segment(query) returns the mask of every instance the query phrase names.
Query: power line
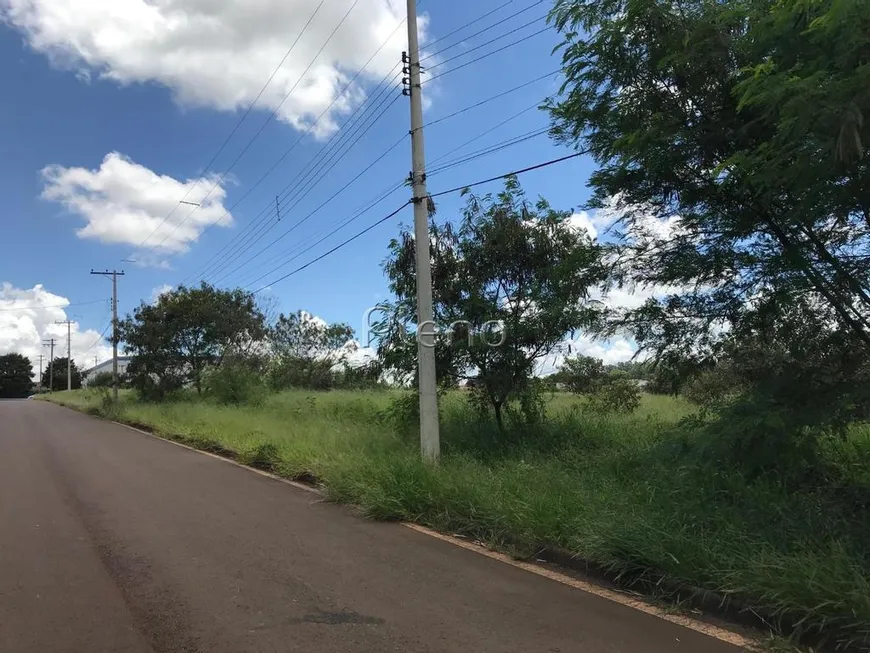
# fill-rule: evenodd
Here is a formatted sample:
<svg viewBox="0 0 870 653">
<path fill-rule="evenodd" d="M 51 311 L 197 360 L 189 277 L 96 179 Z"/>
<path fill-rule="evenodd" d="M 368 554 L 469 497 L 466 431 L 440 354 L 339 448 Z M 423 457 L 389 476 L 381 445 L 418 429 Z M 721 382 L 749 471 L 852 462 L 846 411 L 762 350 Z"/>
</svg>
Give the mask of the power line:
<svg viewBox="0 0 870 653">
<path fill-rule="evenodd" d="M 429 171 L 427 175 L 431 176 L 479 158 L 513 146 L 547 133 L 550 128 L 544 128 L 523 134 L 466 155 Z M 285 237 L 345 190 L 375 164 L 384 157 L 404 140 L 404 136 L 343 187 L 281 236 L 259 252 L 216 280 L 215 283 L 220 283 L 243 268 L 269 249 L 277 242 Z M 537 103 L 515 114 L 491 128 L 441 156 L 435 161 L 442 160 L 454 152 L 463 148 L 472 142 L 484 136 L 530 110 L 537 107 Z M 359 216 L 355 216 L 328 234 L 327 238 L 348 224 Z M 298 257 L 298 256 L 286 260 L 279 268 Z M 292 250 L 285 255 L 293 254 Z M 278 258 L 286 254 L 279 254 Z M 233 259 L 238 260 L 238 256 Z"/>
<path fill-rule="evenodd" d="M 324 4 L 325 0 L 321 0 L 317 7 L 294 41 L 257 95 L 206 166 L 202 169 L 207 172 L 212 166 L 242 125 L 284 64 Z M 186 200 L 197 184 L 194 184 L 158 226 L 137 248 L 140 249 L 163 227 L 181 204 L 187 204 Z"/>
<path fill-rule="evenodd" d="M 478 63 L 482 60 L 499 53 L 543 33 L 551 30 L 550 26 L 545 28 L 505 45 L 497 49 L 479 56 L 473 60 L 457 66 L 446 71 L 440 73 L 429 78 L 427 83 L 431 83 L 432 81 L 470 65 Z"/>
<path fill-rule="evenodd" d="M 451 189 L 430 194 L 431 198 L 442 196 L 495 181 L 506 178 L 510 176 L 518 175 L 560 163 L 586 154 L 584 151 L 576 153 L 555 159 L 539 164 L 486 179 L 456 187 Z"/>
<path fill-rule="evenodd" d="M 425 45 L 429 47 L 445 39 L 450 37 L 476 23 L 508 6 L 508 5 L 513 4 L 514 0 L 508 0 L 508 1 L 473 20 L 434 40 Z M 417 4 L 423 4 L 422 2 Z"/>
<path fill-rule="evenodd" d="M 472 143 L 484 137 L 532 110 L 538 107 L 538 102 L 523 109 L 503 120 L 499 123 L 475 136 L 429 162 L 430 165 L 443 160 L 447 157 L 456 152 L 463 149 Z"/>
<path fill-rule="evenodd" d="M 342 248 L 396 215 L 410 203 L 410 201 L 390 213 L 321 255 L 255 291 L 253 294 L 257 294 L 282 281 L 300 272 Z M 509 177 L 522 174 L 554 165 L 584 155 L 585 151 L 576 153 L 503 174 L 483 180 L 466 184 L 447 190 L 429 194 L 429 198 L 433 198 L 453 193 Z"/>
<path fill-rule="evenodd" d="M 7 311 L 17 311 L 38 310 L 42 310 L 58 308 L 66 308 L 76 306 L 94 305 L 94 304 L 106 302 L 106 299 L 100 299 L 98 300 L 83 302 L 52 305 L 40 306 L 18 307 L 6 307 L 0 308 L 0 311 L 6 312 Z M 19 300 L 10 300 L 14 302 Z M 0 301 L 4 301 L 1 298 Z"/>
<path fill-rule="evenodd" d="M 320 156 L 324 155 L 334 147 L 338 147 L 345 138 L 351 137 L 362 122 L 364 117 L 389 87 L 385 86 L 380 92 L 366 100 L 364 104 L 357 108 L 339 129 L 321 148 L 297 174 L 280 192 L 285 192 L 306 170 Z M 212 267 L 221 263 L 221 254 L 238 242 L 243 242 L 248 238 L 251 231 L 268 218 L 272 207 L 271 203 L 261 210 L 253 220 L 238 234 L 225 244 L 195 273 L 190 277 L 205 276 L 212 273 Z M 347 86 L 298 139 L 291 146 L 226 212 L 227 216 L 248 197 L 279 166 L 313 128 L 345 91 Z M 392 73 L 388 73 L 379 84 L 375 91 L 383 85 Z M 341 135 L 333 146 L 333 142 L 337 134 Z M 350 132 L 343 131 L 350 124 Z M 398 77 L 397 73 L 394 78 Z"/>
<path fill-rule="evenodd" d="M 401 97 L 397 95 L 384 109 L 356 138 L 336 160 L 334 155 L 320 163 L 320 169 L 313 169 L 308 172 L 320 172 L 319 177 L 312 177 L 311 183 L 307 183 L 307 190 L 304 183 L 301 189 L 296 189 L 296 195 L 291 205 L 288 198 L 295 193 L 289 192 L 281 199 L 287 201 L 285 207 L 285 214 L 297 206 L 338 163 L 392 106 Z M 406 138 L 403 136 L 391 146 L 325 201 L 282 235 L 259 252 L 257 256 L 267 250 L 276 242 L 282 239 L 343 192 L 366 172 L 376 165 Z M 268 231 L 277 226 L 278 221 L 274 220 L 263 229 L 261 229 L 260 234 L 243 249 L 239 250 L 231 259 L 219 262 L 217 267 L 211 272 L 214 274 L 227 267 L 232 261 L 236 260 L 245 252 L 265 236 Z M 328 165 L 329 169 L 323 169 Z"/>
<path fill-rule="evenodd" d="M 274 284 L 282 281 L 298 273 L 317 262 L 325 258 L 373 229 L 396 215 L 412 202 L 408 201 L 392 212 L 358 233 L 316 258 L 274 281 L 270 284 L 259 289 L 252 293 L 257 294 Z"/>
<path fill-rule="evenodd" d="M 450 46 L 446 46 L 437 51 L 428 54 L 420 59 L 421 63 L 457 45 L 461 42 L 475 37 L 499 26 L 513 18 L 516 17 L 545 2 L 547 0 L 539 0 L 530 5 L 472 34 L 464 38 L 459 42 Z M 439 41 L 444 39 L 450 36 L 458 30 L 454 30 L 454 32 L 445 36 L 440 38 Z M 496 9 L 489 13 L 478 19 L 478 21 L 499 9 Z M 437 41 L 433 41 L 427 45 L 430 47 Z"/>
<path fill-rule="evenodd" d="M 296 223 L 272 242 L 231 272 L 220 278 L 223 279 L 237 271 L 269 249 L 278 242 L 282 240 L 314 215 L 321 210 L 334 199 L 348 188 L 399 145 L 405 140 L 406 136 L 403 136 L 386 150 L 382 154 L 326 200 Z"/>
<path fill-rule="evenodd" d="M 546 19 L 546 15 L 539 16 L 532 20 L 492 39 L 455 55 L 437 63 L 428 69 L 431 70 L 439 67 L 449 62 L 472 53 L 491 44 L 501 40 L 538 22 Z M 449 49 L 448 47 L 443 50 Z"/>
<path fill-rule="evenodd" d="M 317 60 L 338 31 L 361 0 L 354 0 L 351 6 L 330 34 L 317 53 L 279 104 L 236 157 L 227 169 L 222 172 L 212 187 L 199 204 L 203 203 L 223 181 L 227 174 L 231 171 L 269 124 Z M 184 224 L 201 206 L 197 206 L 156 246 L 159 247 Z"/>
<path fill-rule="evenodd" d="M 367 62 L 345 86 L 342 90 L 298 139 L 291 146 L 260 178 L 248 191 L 225 212 L 226 216 L 251 194 L 286 158 L 295 148 L 313 129 L 334 105 L 347 91 L 355 81 L 389 42 L 398 30 L 407 20 L 403 19 L 389 36 L 371 56 Z M 303 170 L 321 155 L 332 142 L 337 134 L 341 133 L 338 143 L 347 136 L 343 129 L 354 120 L 359 123 L 375 102 L 372 97 L 380 98 L 389 86 L 385 86 L 377 96 L 371 96 L 361 105 L 357 108 L 339 129 L 303 168 Z M 227 248 L 246 231 L 252 227 L 252 223 L 228 243 L 223 246 L 206 264 L 206 269 L 198 274 L 204 274 L 211 265 L 213 260 L 218 258 L 219 254 Z M 398 66 L 398 63 L 381 81 L 375 88 L 375 92 L 385 84 Z M 261 211 L 255 219 L 254 223 L 258 222 L 265 212 Z M 283 190 L 287 189 L 293 182 L 291 181 Z M 395 74 L 394 79 L 398 78 L 399 74 Z M 209 229 L 210 224 L 203 233 Z"/>
<path fill-rule="evenodd" d="M 423 127 L 426 128 L 457 116 L 486 104 L 500 98 L 527 87 L 537 82 L 545 79 L 561 72 L 561 68 L 541 76 L 485 99 L 481 101 L 449 114 L 426 123 Z"/>
<path fill-rule="evenodd" d="M 375 199 L 353 212 L 351 216 L 343 220 L 328 233 L 315 242 L 311 242 L 319 235 L 313 235 L 288 252 L 282 252 L 257 267 L 261 268 L 274 263 L 281 258 L 289 257 L 275 267 L 244 285 L 251 286 L 279 270 L 336 233 L 386 199 L 395 192 L 405 186 L 404 180 L 386 190 Z"/>
<path fill-rule="evenodd" d="M 270 201 L 269 206 L 260 211 L 254 221 L 247 226 L 243 231 L 235 237 L 228 243 L 223 246 L 220 250 L 207 261 L 206 266 L 202 271 L 190 276 L 197 276 L 209 274 L 214 274 L 216 270 L 214 268 L 216 262 L 218 265 L 218 270 L 220 267 L 220 254 L 241 239 L 240 243 L 241 242 L 252 237 L 258 238 L 262 231 L 256 232 L 252 231 L 261 226 L 264 221 L 268 221 L 268 217 L 270 214 L 272 209 L 272 205 Z M 227 212 L 228 213 L 241 203 L 245 198 L 247 198 L 254 189 L 259 186 L 284 159 L 289 153 L 289 149 L 288 152 L 283 156 L 246 192 L 244 196 L 231 207 Z M 467 23 L 456 30 L 445 36 L 430 43 L 430 45 L 442 40 L 447 37 L 460 31 L 476 23 L 490 15 L 512 3 L 512 0 L 498 7 Z M 315 160 L 316 162 L 317 157 L 322 155 L 325 156 L 329 145 L 334 138 L 334 135 L 327 144 L 322 147 L 320 151 L 311 159 L 307 165 L 311 165 Z M 526 11 L 543 2 L 545 0 L 539 0 L 539 2 L 533 4 L 518 12 L 507 17 L 505 20 L 509 19 Z M 349 136 L 342 132 L 342 136 L 335 145 L 336 147 L 340 147 L 341 140 L 345 138 L 349 138 Z M 286 187 L 285 185 L 284 191 L 300 176 L 305 169 L 304 167 L 294 180 L 290 182 Z M 438 52 L 442 52 L 453 47 L 455 47 L 460 44 L 459 43 L 443 48 Z M 393 73 L 388 73 L 378 86 L 382 86 L 386 80 Z M 277 221 L 271 224 L 264 229 L 267 231 L 274 227 L 277 222 Z M 487 30 L 498 25 L 498 24 L 489 27 L 484 30 L 481 30 L 473 35 L 474 36 Z M 369 60 L 366 65 L 362 68 L 365 69 L 377 53 L 377 51 Z M 341 129 L 349 123 L 350 123 L 354 116 L 352 115 Z M 396 30 L 402 25 L 405 21 L 403 21 L 397 26 Z M 333 103 L 345 92 L 343 91 L 333 102 Z M 298 141 L 291 147 L 291 151 L 299 141 Z M 378 51 L 386 45 L 386 41 Z M 286 193 L 284 197 L 285 199 L 289 196 Z M 370 104 L 369 108 L 374 105 Z M 310 169 L 307 174 L 311 173 Z M 361 115 L 358 119 L 361 120 Z M 506 35 L 502 35 L 500 38 Z M 361 73 L 357 73 L 357 77 L 358 75 Z M 353 113 L 357 113 L 359 110 L 358 108 L 357 112 Z M 350 148 L 347 148 L 349 152 Z M 387 42 L 390 40 L 388 38 Z M 353 81 L 351 79 L 351 84 Z M 346 86 L 345 90 L 348 88 Z M 279 207 L 279 209 L 284 207 Z M 314 164 L 315 166 L 318 164 Z M 253 232 L 253 236 L 251 235 Z"/>
<path fill-rule="evenodd" d="M 269 262 L 273 262 L 283 256 L 290 256 L 286 260 L 270 271 L 246 285 L 252 285 L 288 264 L 347 226 L 393 192 L 404 186 L 404 182 L 393 187 L 372 204 L 354 215 L 346 219 L 324 236 L 315 242 L 311 242 L 317 235 L 313 236 L 302 243 L 295 249 L 272 258 Z M 548 133 L 549 127 L 526 133 L 469 154 L 427 173 L 428 178 L 447 170 L 513 146 Z M 235 269 L 233 273 L 241 269 L 242 265 Z"/>
<path fill-rule="evenodd" d="M 550 127 L 531 131 L 513 138 L 477 151 L 465 156 L 446 163 L 429 171 L 428 175 L 433 176 L 450 169 L 480 158 L 519 144 L 546 134 L 550 131 Z"/>
</svg>

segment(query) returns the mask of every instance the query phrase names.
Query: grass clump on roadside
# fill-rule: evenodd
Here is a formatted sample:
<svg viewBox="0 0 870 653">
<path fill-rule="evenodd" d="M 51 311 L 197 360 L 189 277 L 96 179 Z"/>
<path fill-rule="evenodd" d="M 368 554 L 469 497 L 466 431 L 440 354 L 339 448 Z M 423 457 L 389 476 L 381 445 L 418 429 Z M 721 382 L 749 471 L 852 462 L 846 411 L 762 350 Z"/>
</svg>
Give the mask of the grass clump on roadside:
<svg viewBox="0 0 870 653">
<path fill-rule="evenodd" d="M 580 409 L 577 399 L 559 394 L 549 400 L 547 419 L 533 427 L 515 428 L 507 438 L 469 409 L 462 393 L 449 394 L 442 399 L 442 434 L 445 456 L 439 468 L 430 468 L 419 461 L 416 435 L 398 427 L 392 392 L 291 392 L 267 396 L 259 406 L 224 406 L 189 397 L 159 404 L 141 403 L 125 392 L 112 417 L 209 450 L 220 450 L 244 462 L 291 478 L 318 479 L 332 500 L 356 504 L 373 518 L 407 520 L 532 553 L 542 546 L 554 546 L 611 571 L 627 583 L 650 588 L 663 579 L 705 589 L 767 614 L 802 632 L 822 634 L 834 643 L 870 644 L 870 525 L 866 511 L 869 494 L 870 431 L 856 427 L 847 440 L 833 441 L 824 449 L 826 479 L 797 489 L 773 475 L 750 475 L 734 467 L 705 465 L 698 456 L 700 431 L 680 421 L 693 412 L 685 401 L 646 395 L 639 410 L 632 416 L 602 416 Z M 50 400 L 82 410 L 99 412 L 104 408 L 98 392 L 56 393 Z"/>
</svg>

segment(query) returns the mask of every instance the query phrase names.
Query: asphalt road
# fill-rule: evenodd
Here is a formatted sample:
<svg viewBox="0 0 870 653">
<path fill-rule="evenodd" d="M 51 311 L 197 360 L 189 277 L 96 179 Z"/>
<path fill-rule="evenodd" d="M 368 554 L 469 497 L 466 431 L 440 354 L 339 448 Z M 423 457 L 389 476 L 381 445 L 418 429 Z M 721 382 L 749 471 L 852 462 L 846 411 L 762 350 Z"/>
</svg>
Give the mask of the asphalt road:
<svg viewBox="0 0 870 653">
<path fill-rule="evenodd" d="M 145 435 L 40 401 L 0 401 L 0 652 L 5 653 L 177 653 L 319 652 L 568 653 L 732 653 L 739 649 L 702 634 L 454 546 L 398 525 L 370 522 L 304 491 Z"/>
</svg>

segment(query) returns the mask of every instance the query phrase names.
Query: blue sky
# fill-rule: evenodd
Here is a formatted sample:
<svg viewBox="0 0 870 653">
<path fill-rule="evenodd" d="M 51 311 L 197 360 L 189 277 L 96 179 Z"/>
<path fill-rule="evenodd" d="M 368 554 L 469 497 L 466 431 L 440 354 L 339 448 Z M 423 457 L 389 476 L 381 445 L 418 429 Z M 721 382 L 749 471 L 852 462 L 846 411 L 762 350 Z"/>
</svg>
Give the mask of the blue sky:
<svg viewBox="0 0 870 653">
<path fill-rule="evenodd" d="M 88 274 L 91 269 L 124 268 L 119 306 L 125 314 L 160 288 L 189 280 L 263 212 L 273 217 L 275 199 L 328 141 L 342 137 L 340 126 L 396 61 L 407 40 L 404 26 L 387 39 L 404 15 L 404 3 L 360 0 L 304 79 L 239 161 L 227 171 L 352 5 L 352 0 L 327 0 L 269 88 L 211 167 L 206 167 L 317 6 L 317 0 L 262 0 L 246 11 L 229 0 L 181 0 L 147 3 L 143 0 L 0 0 L 0 55 L 5 96 L 0 102 L 0 197 L 5 248 L 0 273 L 7 301 L 14 296 L 40 304 L 95 301 L 109 296 L 109 281 Z M 231 265 L 226 265 L 231 247 L 215 260 L 225 268 L 206 277 L 223 285 L 245 285 L 294 256 L 298 257 L 248 288 L 254 290 L 322 253 L 405 202 L 409 191 L 401 189 L 321 244 L 303 253 L 300 249 L 408 175 L 411 145 L 404 142 L 312 217 L 305 217 L 409 131 L 408 101 L 393 91 L 398 100 L 297 205 L 287 201 L 280 223 Z M 552 29 L 476 62 L 476 58 L 544 28 L 542 19 L 466 56 L 438 64 L 545 15 L 550 3 L 531 0 L 463 2 L 446 0 L 420 4 L 425 41 L 431 42 L 494 9 L 499 10 L 456 35 L 435 43 L 427 52 L 453 46 L 430 59 L 430 76 L 473 62 L 426 85 L 426 122 L 433 121 L 559 68 L 559 58 L 550 53 L 560 38 Z M 284 312 L 302 308 L 329 321 L 344 321 L 359 329 L 364 311 L 388 294 L 380 265 L 399 224 L 412 221 L 410 208 L 324 260 L 266 291 Z M 432 126 L 425 132 L 427 159 L 431 162 L 554 92 L 562 79 L 554 75 L 494 101 Z M 429 190 L 435 192 L 571 153 L 542 136 L 430 177 Z M 588 197 L 586 184 L 593 162 L 580 158 L 526 175 L 521 179 L 529 195 L 543 195 L 558 208 L 580 207 Z M 17 311 L 0 311 L 0 347 L 35 347 L 33 333 L 50 338 L 49 311 L 28 313 L 28 323 L 10 324 Z M 532 109 L 450 156 L 448 160 L 547 126 L 547 115 Z M 106 304 L 68 307 L 81 338 L 73 347 L 77 357 L 108 323 Z M 309 131 L 315 119 L 386 38 L 387 45 L 356 81 L 344 111 L 331 111 Z M 453 195 L 439 200 L 439 219 L 456 215 L 462 200 Z M 303 218 L 305 222 L 253 261 L 248 259 Z M 267 179 L 251 188 L 302 135 L 302 139 Z M 177 203 L 186 194 L 204 205 L 199 211 Z M 100 356 L 108 351 L 102 344 L 87 353 Z M 138 247 L 157 226 L 157 236 Z M 494 24 L 494 28 L 474 37 L 474 32 Z M 28 294 L 38 284 L 47 292 Z M 177 208 L 166 224 L 167 209 Z M 217 182 L 216 193 L 202 199 Z"/>
</svg>

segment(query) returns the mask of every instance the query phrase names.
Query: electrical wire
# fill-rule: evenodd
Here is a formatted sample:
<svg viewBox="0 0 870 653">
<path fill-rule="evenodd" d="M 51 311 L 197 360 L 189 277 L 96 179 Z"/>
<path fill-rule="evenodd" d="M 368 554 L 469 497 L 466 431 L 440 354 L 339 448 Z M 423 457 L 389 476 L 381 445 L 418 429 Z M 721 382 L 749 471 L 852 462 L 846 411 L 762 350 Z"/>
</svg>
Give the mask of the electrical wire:
<svg viewBox="0 0 870 653">
<path fill-rule="evenodd" d="M 540 30 L 503 46 L 497 49 L 479 56 L 473 60 L 457 66 L 433 76 L 428 79 L 426 83 L 430 83 L 434 80 L 473 64 L 479 63 L 482 60 L 499 53 L 512 47 L 528 40 L 552 29 L 548 26 Z"/>
<path fill-rule="evenodd" d="M 411 202 L 409 201 L 365 229 L 321 255 L 280 278 L 274 281 L 268 286 L 263 287 L 253 292 L 253 294 L 257 294 L 262 291 L 268 289 L 270 286 L 280 282 L 298 273 L 317 262 L 325 258 L 373 229 L 379 225 L 393 217 L 403 210 Z"/>
<path fill-rule="evenodd" d="M 59 308 L 65 308 L 77 306 L 93 305 L 99 303 L 105 302 L 110 300 L 104 299 L 90 301 L 53 305 L 21 307 L 6 307 L 0 308 L 1 312 L 14 311 L 43 310 Z M 10 301 L 19 301 L 14 299 Z M 1 297 L 0 301 L 4 301 Z"/>
<path fill-rule="evenodd" d="M 326 176 L 392 106 L 401 97 L 396 95 L 392 101 L 366 126 L 337 158 L 335 153 L 320 163 L 320 168 L 310 170 L 309 174 L 313 173 L 316 175 L 296 189 L 294 201 L 291 205 L 289 198 L 295 193 L 291 191 L 278 199 L 278 207 L 288 213 L 304 199 L 319 182 L 323 180 Z M 247 244 L 236 251 L 230 258 L 220 261 L 210 274 L 214 275 L 224 269 L 260 240 L 281 221 L 280 216 L 276 216 L 273 220 L 267 221 L 265 225 L 254 238 L 249 238 Z M 302 223 L 344 191 L 363 174 L 369 170 L 400 144 L 405 137 L 403 135 L 400 140 L 391 146 L 365 168 L 355 177 L 336 192 L 326 201 L 302 220 Z M 296 225 L 283 235 L 279 240 L 295 229 Z M 285 206 L 280 206 L 283 200 Z M 272 246 L 270 245 L 259 253 Z"/>
<path fill-rule="evenodd" d="M 377 101 L 389 87 L 385 86 L 380 93 L 373 95 L 351 115 L 288 184 L 283 187 L 279 193 L 287 191 L 319 156 L 325 155 L 336 147 L 340 147 L 343 139 L 352 136 L 363 122 L 369 118 L 365 115 L 374 107 L 376 111 L 382 104 Z M 272 203 L 264 207 L 244 229 L 221 247 L 198 271 L 187 278 L 211 274 L 213 266 L 220 264 L 223 252 L 238 244 L 244 243 L 249 238 L 249 234 L 271 215 L 276 207 Z M 331 105 L 318 118 L 264 174 L 225 212 L 227 216 L 249 197 L 251 193 L 269 177 L 313 128 L 329 109 Z M 389 78 L 390 72 L 378 86 L 382 86 Z M 341 134 L 338 140 L 334 141 L 337 134 Z M 338 95 L 333 103 L 338 100 Z"/>
<path fill-rule="evenodd" d="M 427 178 L 472 161 L 522 143 L 535 138 L 545 135 L 549 132 L 550 128 L 545 128 L 531 131 L 513 138 L 477 151 L 449 162 L 441 166 L 427 172 Z"/>
<path fill-rule="evenodd" d="M 322 0 L 318 5 L 281 60 L 257 95 L 221 145 L 206 166 L 202 168 L 205 172 L 210 169 L 242 125 L 284 64 L 326 1 Z M 151 234 L 141 243 L 137 249 L 141 249 L 166 223 L 178 208 L 189 196 L 197 184 L 190 187 L 182 198 Z"/>
<path fill-rule="evenodd" d="M 435 164 L 443 160 L 452 154 L 463 149 L 472 143 L 484 137 L 532 110 L 538 107 L 538 102 L 523 109 L 503 120 L 494 126 L 467 140 L 461 144 L 436 158 L 429 161 L 427 167 L 431 168 Z"/>
<path fill-rule="evenodd" d="M 391 152 L 407 138 L 404 134 L 403 136 L 360 172 L 352 179 L 334 193 L 317 207 L 262 249 L 221 279 L 231 275 L 260 256 L 289 235 L 343 192 Z"/>
<path fill-rule="evenodd" d="M 467 55 L 503 39 L 542 20 L 546 20 L 546 15 L 543 15 L 500 35 L 490 40 L 450 57 L 439 62 L 428 68 L 428 70 L 433 70 L 449 62 Z M 443 50 L 449 49 L 448 47 Z"/>
<path fill-rule="evenodd" d="M 206 265 L 206 269 L 202 272 L 195 273 L 191 276 L 197 276 L 201 274 L 213 274 L 215 269 L 212 269 L 217 262 L 219 268 L 220 262 L 220 254 L 227 249 L 239 238 L 241 238 L 243 243 L 245 239 L 249 238 L 251 237 L 243 234 L 248 231 L 257 229 L 257 227 L 261 225 L 263 221 L 267 219 L 273 208 L 275 208 L 276 212 L 280 212 L 283 208 L 286 212 L 286 207 L 282 207 L 279 202 L 277 206 L 273 206 L 271 203 L 260 212 L 253 222 L 248 225 L 242 233 L 241 233 L 231 241 L 223 246 L 220 251 L 210 258 Z M 499 7 L 490 11 L 475 19 L 455 30 L 449 34 L 434 41 L 429 44 L 430 46 L 436 42 L 441 41 L 446 38 L 453 34 L 457 33 L 462 30 L 476 23 L 499 10 L 512 3 L 512 1 L 505 3 Z M 284 158 L 283 157 L 252 187 L 248 191 L 239 201 L 235 203 L 228 212 L 228 213 L 243 200 L 269 175 L 286 156 L 286 153 Z M 539 0 L 539 2 L 535 3 L 512 15 L 507 17 L 505 20 L 507 20 L 524 12 L 543 2 L 545 0 Z M 264 229 L 266 232 L 275 226 L 279 220 L 277 219 Z M 498 25 L 499 24 L 495 24 L 477 32 L 473 36 L 481 33 Z M 325 146 L 315 155 L 312 160 L 313 161 L 322 153 L 324 153 Z M 460 44 L 458 43 L 453 45 L 443 48 L 438 52 L 442 52 L 455 46 Z M 254 232 L 256 234 L 252 237 L 258 239 L 261 232 Z M 284 190 L 286 190 L 288 186 L 292 185 L 295 182 L 291 181 L 285 188 Z M 384 81 L 382 79 L 381 85 L 386 80 L 390 73 L 389 72 Z M 373 59 L 375 55 L 373 55 L 369 62 Z M 469 107 L 467 110 L 474 107 Z M 343 125 L 341 129 L 345 128 Z M 401 26 L 402 22 L 400 25 L 396 29 Z M 502 35 L 500 38 L 506 35 Z M 518 89 L 512 89 L 517 91 Z M 287 197 L 285 194 L 285 198 Z"/>
<path fill-rule="evenodd" d="M 295 248 L 288 252 L 282 252 L 267 263 L 272 264 L 280 259 L 285 258 L 281 263 L 249 282 L 245 284 L 246 288 L 253 285 L 284 267 L 329 238 L 385 200 L 406 184 L 402 182 L 379 195 L 379 197 L 358 210 L 335 226 L 327 233 L 315 241 L 317 235 L 312 236 L 301 243 Z M 259 266 L 260 269 L 266 265 Z"/>
<path fill-rule="evenodd" d="M 459 42 L 442 48 L 434 52 L 427 54 L 420 59 L 420 63 L 432 58 L 457 45 L 462 41 L 474 38 L 490 30 L 500 26 L 504 23 L 528 11 L 533 8 L 542 4 L 548 0 L 538 0 L 525 8 L 510 15 L 464 38 Z M 425 45 L 431 48 L 437 40 Z M 444 39 L 452 35 L 452 33 L 440 38 L 439 41 Z"/>
<path fill-rule="evenodd" d="M 514 87 L 459 110 L 436 119 L 424 124 L 421 129 L 430 127 L 474 109 L 500 98 L 527 87 L 537 82 L 548 78 L 555 74 L 558 74 L 562 70 L 556 70 Z"/>
<path fill-rule="evenodd" d="M 411 203 L 411 200 L 390 213 L 321 255 L 253 292 L 253 294 L 257 294 L 284 280 L 300 272 L 344 247 L 395 216 Z M 585 151 L 576 153 L 503 174 L 483 180 L 467 184 L 443 191 L 430 194 L 429 198 L 433 198 L 453 193 L 509 177 L 518 175 L 544 168 L 584 155 Z"/>
<path fill-rule="evenodd" d="M 262 124 L 260 128 L 235 158 L 228 168 L 221 173 L 210 190 L 191 211 L 156 247 L 160 247 L 200 208 L 202 204 L 220 185 L 229 173 L 235 166 L 275 117 L 280 109 L 309 71 L 338 31 L 361 0 L 354 0 L 350 7 L 339 22 L 303 72 L 279 104 Z"/>
</svg>

